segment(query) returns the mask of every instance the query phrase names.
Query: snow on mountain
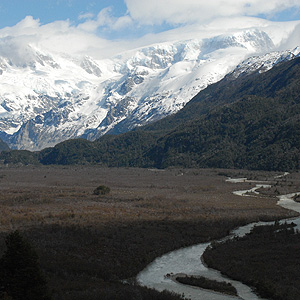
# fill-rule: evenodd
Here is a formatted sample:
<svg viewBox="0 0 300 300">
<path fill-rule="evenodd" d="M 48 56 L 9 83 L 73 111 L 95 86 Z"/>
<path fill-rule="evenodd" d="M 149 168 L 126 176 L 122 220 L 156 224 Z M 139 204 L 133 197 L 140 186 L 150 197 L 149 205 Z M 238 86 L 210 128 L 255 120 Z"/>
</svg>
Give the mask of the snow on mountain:
<svg viewBox="0 0 300 300">
<path fill-rule="evenodd" d="M 246 58 L 257 53 L 268 53 L 274 49 L 274 45 L 268 34 L 258 29 L 245 29 L 232 33 L 201 39 L 194 39 L 156 44 L 124 53 L 110 59 L 96 60 L 87 56 L 81 58 L 55 54 L 29 44 L 24 44 L 16 38 L 0 38 L 0 137 L 13 148 L 20 149 L 37 150 L 54 145 L 66 139 L 84 137 L 93 140 L 108 132 L 123 132 L 161 118 L 179 110 L 195 95 L 210 84 L 220 80 Z M 241 75 L 249 69 L 268 68 L 285 57 L 298 55 L 300 51 L 282 54 L 278 52 L 262 57 L 261 63 L 253 59 L 239 66 Z"/>
<path fill-rule="evenodd" d="M 229 76 L 234 79 L 244 75 L 248 75 L 254 72 L 259 71 L 260 73 L 265 72 L 271 69 L 275 65 L 281 62 L 288 61 L 300 56 L 300 47 L 296 47 L 296 48 L 292 50 L 280 51 L 276 51 L 268 53 L 264 55 L 258 56 L 254 56 L 247 59 L 240 63 Z"/>
</svg>

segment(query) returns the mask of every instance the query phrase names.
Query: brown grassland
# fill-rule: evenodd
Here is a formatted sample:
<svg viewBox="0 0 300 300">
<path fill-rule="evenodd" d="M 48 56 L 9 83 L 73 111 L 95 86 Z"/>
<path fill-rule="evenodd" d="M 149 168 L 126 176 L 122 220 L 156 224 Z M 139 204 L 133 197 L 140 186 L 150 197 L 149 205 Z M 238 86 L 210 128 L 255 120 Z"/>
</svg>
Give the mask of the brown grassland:
<svg viewBox="0 0 300 300">
<path fill-rule="evenodd" d="M 272 220 L 294 216 L 295 214 L 276 205 L 276 195 L 287 192 L 295 192 L 300 190 L 300 177 L 298 173 L 291 174 L 284 178 L 272 179 L 279 173 L 231 170 L 191 169 L 177 169 L 155 170 L 128 168 L 102 168 L 94 166 L 46 167 L 23 166 L 15 167 L 1 166 L 0 174 L 0 255 L 5 250 L 4 237 L 13 230 L 20 230 L 34 246 L 40 256 L 40 263 L 47 279 L 53 299 L 134 299 L 138 299 L 142 292 L 136 287 L 125 286 L 119 282 L 123 279 L 132 278 L 157 256 L 177 248 L 214 239 L 225 235 L 236 226 L 259 220 Z M 251 188 L 252 183 L 229 183 L 224 180 L 228 177 L 245 177 L 262 180 L 273 180 L 275 187 L 264 191 L 264 197 L 241 197 L 231 194 L 235 190 Z M 110 188 L 110 193 L 106 195 L 94 195 L 93 191 L 102 184 Z"/>
</svg>

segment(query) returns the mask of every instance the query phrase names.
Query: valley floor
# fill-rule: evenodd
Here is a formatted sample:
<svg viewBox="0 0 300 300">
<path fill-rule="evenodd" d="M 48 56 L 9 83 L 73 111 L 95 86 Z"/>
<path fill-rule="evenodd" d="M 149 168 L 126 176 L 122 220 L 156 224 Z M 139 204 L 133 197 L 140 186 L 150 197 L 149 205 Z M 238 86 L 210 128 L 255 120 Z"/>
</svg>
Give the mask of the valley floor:
<svg viewBox="0 0 300 300">
<path fill-rule="evenodd" d="M 230 230 L 240 225 L 259 220 L 272 220 L 294 216 L 295 214 L 276 205 L 276 195 L 300 190 L 300 175 L 296 173 L 274 179 L 280 173 L 230 170 L 192 169 L 175 169 L 157 170 L 126 168 L 104 168 L 88 166 L 54 167 L 14 167 L 0 166 L 0 255 L 5 250 L 4 239 L 8 232 L 18 229 L 33 244 L 39 255 L 42 268 L 46 275 L 49 287 L 54 299 L 100 299 L 161 299 L 154 292 L 146 291 L 138 287 L 121 284 L 121 280 L 132 278 L 156 257 L 171 250 L 225 236 Z M 234 184 L 225 181 L 229 177 L 245 177 L 263 181 L 274 180 L 274 188 L 265 191 L 262 197 L 242 197 L 231 194 L 235 190 L 250 189 L 252 182 L 238 182 Z M 110 187 L 110 193 L 106 195 L 94 195 L 93 191 L 101 184 Z M 171 295 L 165 295 L 163 299 L 177 299 Z"/>
</svg>

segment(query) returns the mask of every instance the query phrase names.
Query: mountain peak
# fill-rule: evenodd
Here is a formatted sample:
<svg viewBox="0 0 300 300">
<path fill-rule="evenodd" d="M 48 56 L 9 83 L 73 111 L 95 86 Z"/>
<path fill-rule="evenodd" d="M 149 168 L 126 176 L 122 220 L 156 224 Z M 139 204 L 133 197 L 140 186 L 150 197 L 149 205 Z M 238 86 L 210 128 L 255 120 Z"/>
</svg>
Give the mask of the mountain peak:
<svg viewBox="0 0 300 300">
<path fill-rule="evenodd" d="M 36 46 L 24 42 L 22 38 L 12 37 L 0 38 L 0 135 L 12 148 L 32 150 L 38 150 L 71 138 L 84 137 L 93 140 L 108 132 L 112 133 L 123 132 L 159 119 L 178 111 L 200 91 L 209 85 L 218 81 L 230 72 L 247 57 L 260 53 L 269 52 L 275 47 L 267 32 L 257 29 L 246 29 L 202 39 L 197 38 L 151 45 L 124 53 L 111 59 L 97 60 L 89 56 L 75 57 L 65 54 L 50 53 Z"/>
</svg>

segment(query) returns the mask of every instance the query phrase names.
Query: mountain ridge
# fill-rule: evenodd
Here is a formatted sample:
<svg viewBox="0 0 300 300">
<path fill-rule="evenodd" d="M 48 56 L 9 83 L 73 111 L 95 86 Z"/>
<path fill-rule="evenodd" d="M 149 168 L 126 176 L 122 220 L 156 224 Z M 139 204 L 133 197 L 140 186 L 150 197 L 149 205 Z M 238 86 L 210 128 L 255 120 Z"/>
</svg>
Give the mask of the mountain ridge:
<svg viewBox="0 0 300 300">
<path fill-rule="evenodd" d="M 299 76 L 300 66 L 300 58 L 295 58 L 289 61 L 280 62 L 268 71 L 261 73 L 259 69 L 253 73 L 234 79 L 229 75 L 219 82 L 211 85 L 197 95 L 179 112 L 155 123 L 118 135 L 106 135 L 93 142 L 82 139 L 62 142 L 54 147 L 35 153 L 28 153 L 28 158 L 22 156 L 24 162 L 28 161 L 46 164 L 95 164 L 112 167 L 147 167 L 164 168 L 173 166 L 180 167 L 238 168 L 273 170 L 296 170 L 300 168 L 300 143 L 298 138 L 300 133 L 300 80 Z M 0 159 L 7 163 L 20 161 L 20 151 L 1 152 Z"/>
<path fill-rule="evenodd" d="M 56 144 L 66 139 L 82 137 L 92 141 L 107 133 L 121 133 L 157 120 L 176 112 L 186 105 L 190 99 L 207 86 L 221 79 L 246 57 L 258 53 L 265 53 L 274 49 L 274 44 L 268 34 L 259 29 L 244 29 L 235 32 L 206 38 L 162 43 L 145 47 L 108 59 L 99 61 L 87 56 L 79 58 L 49 53 L 31 45 L 24 45 L 19 49 L 19 42 L 13 38 L 1 39 L 0 64 L 1 73 L 0 78 L 0 137 L 14 149 L 39 150 Z M 10 48 L 16 50 L 8 54 Z M 22 60 L 25 52 L 26 60 Z"/>
</svg>

